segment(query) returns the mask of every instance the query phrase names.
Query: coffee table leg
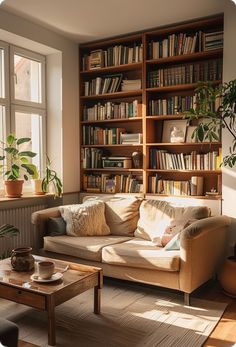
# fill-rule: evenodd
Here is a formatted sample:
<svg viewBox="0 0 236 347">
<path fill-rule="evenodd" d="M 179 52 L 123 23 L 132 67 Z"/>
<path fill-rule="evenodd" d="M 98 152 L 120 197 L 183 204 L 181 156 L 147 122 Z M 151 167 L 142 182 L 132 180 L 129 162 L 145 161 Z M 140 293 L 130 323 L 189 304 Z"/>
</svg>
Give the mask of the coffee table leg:
<svg viewBox="0 0 236 347">
<path fill-rule="evenodd" d="M 47 299 L 47 304 L 48 322 L 48 344 L 52 346 L 53 346 L 56 344 L 55 331 L 55 308 L 54 301 L 52 296 L 49 296 Z"/>
<path fill-rule="evenodd" d="M 101 288 L 100 290 L 99 286 L 95 286 L 97 287 L 94 287 L 94 313 L 96 314 L 100 314 L 101 308 Z"/>
</svg>

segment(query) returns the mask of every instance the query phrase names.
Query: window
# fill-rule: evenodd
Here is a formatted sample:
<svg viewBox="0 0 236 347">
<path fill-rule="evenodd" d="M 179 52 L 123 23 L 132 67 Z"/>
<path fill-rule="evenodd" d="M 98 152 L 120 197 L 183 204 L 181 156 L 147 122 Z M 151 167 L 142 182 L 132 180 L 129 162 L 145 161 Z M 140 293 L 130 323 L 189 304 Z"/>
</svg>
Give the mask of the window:
<svg viewBox="0 0 236 347">
<path fill-rule="evenodd" d="M 32 161 L 38 168 L 41 175 L 44 165 L 45 150 L 46 118 L 45 87 L 45 57 L 36 53 L 0 42 L 0 141 L 5 141 L 7 133 L 13 132 L 17 137 L 30 137 L 32 140 L 26 149 L 30 149 L 38 154 Z"/>
</svg>

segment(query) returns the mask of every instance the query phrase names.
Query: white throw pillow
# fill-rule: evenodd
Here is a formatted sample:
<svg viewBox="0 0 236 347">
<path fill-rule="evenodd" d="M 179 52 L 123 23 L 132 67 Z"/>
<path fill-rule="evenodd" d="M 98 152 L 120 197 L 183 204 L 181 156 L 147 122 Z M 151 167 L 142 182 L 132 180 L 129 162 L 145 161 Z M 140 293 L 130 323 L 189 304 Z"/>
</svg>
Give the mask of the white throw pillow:
<svg viewBox="0 0 236 347">
<path fill-rule="evenodd" d="M 110 227 L 106 224 L 105 215 L 105 206 L 104 202 L 98 201 L 87 201 L 82 204 L 69 205 L 61 206 L 59 208 L 62 217 L 66 223 L 66 231 L 67 235 L 74 236 L 104 236 L 110 234 Z"/>
</svg>

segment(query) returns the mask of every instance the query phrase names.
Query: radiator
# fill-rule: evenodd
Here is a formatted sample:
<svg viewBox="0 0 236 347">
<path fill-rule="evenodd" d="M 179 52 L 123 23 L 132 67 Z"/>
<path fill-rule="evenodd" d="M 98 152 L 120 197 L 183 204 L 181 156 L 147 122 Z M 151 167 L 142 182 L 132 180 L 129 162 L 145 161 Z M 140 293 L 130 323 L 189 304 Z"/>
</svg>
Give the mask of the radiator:
<svg viewBox="0 0 236 347">
<path fill-rule="evenodd" d="M 0 225 L 5 224 L 11 224 L 15 226 L 20 230 L 20 234 L 16 236 L 9 238 L 0 238 L 0 256 L 6 251 L 10 251 L 16 247 L 29 246 L 35 248 L 36 246 L 34 238 L 33 227 L 31 223 L 31 215 L 33 212 L 47 208 L 47 204 L 40 204 L 42 205 L 27 206 L 14 208 L 4 209 L 0 210 Z"/>
</svg>

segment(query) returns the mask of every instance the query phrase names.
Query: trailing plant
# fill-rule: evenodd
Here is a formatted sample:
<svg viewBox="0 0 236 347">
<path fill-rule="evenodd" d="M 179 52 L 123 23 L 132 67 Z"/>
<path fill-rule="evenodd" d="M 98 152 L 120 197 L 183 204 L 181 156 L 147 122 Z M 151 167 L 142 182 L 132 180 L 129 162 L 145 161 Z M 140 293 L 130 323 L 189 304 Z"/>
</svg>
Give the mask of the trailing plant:
<svg viewBox="0 0 236 347">
<path fill-rule="evenodd" d="M 228 166 L 232 168 L 236 162 L 236 79 L 216 87 L 210 82 L 200 82 L 195 90 L 196 98 L 196 103 L 195 107 L 186 112 L 185 117 L 189 122 L 195 119 L 200 120 L 192 135 L 196 140 L 202 142 L 207 140 L 211 142 L 215 140 L 220 141 L 222 128 L 226 130 L 232 138 L 232 144 L 229 148 L 229 154 L 223 158 L 223 165 Z"/>
<path fill-rule="evenodd" d="M 7 180 L 13 180 L 11 181 L 17 180 L 23 178 L 27 181 L 29 178 L 29 176 L 37 178 L 37 170 L 34 164 L 30 163 L 30 159 L 36 156 L 37 154 L 31 151 L 25 151 L 21 149 L 23 144 L 31 142 L 31 138 L 16 138 L 14 134 L 9 134 L 6 139 L 6 143 L 1 142 L 0 147 L 5 155 L 0 156 L 0 160 L 4 163 L 0 165 L 0 169 L 3 173 Z"/>
<path fill-rule="evenodd" d="M 8 224 L 5 224 L 0 227 L 0 238 L 4 238 L 8 237 L 8 238 L 16 236 L 20 233 L 19 232 L 18 228 L 17 228 L 12 225 Z M 0 254 L 0 259 L 4 259 L 10 256 L 11 255 L 11 251 L 9 250 L 5 250 L 1 256 Z"/>
<path fill-rule="evenodd" d="M 54 198 L 63 196 L 62 195 L 62 188 L 63 186 L 61 180 L 58 176 L 56 171 L 51 168 L 51 165 L 52 163 L 48 156 L 46 156 L 46 164 L 45 175 L 42 181 L 42 191 L 46 193 L 48 191 L 50 184 L 52 184 L 54 188 Z"/>
</svg>

